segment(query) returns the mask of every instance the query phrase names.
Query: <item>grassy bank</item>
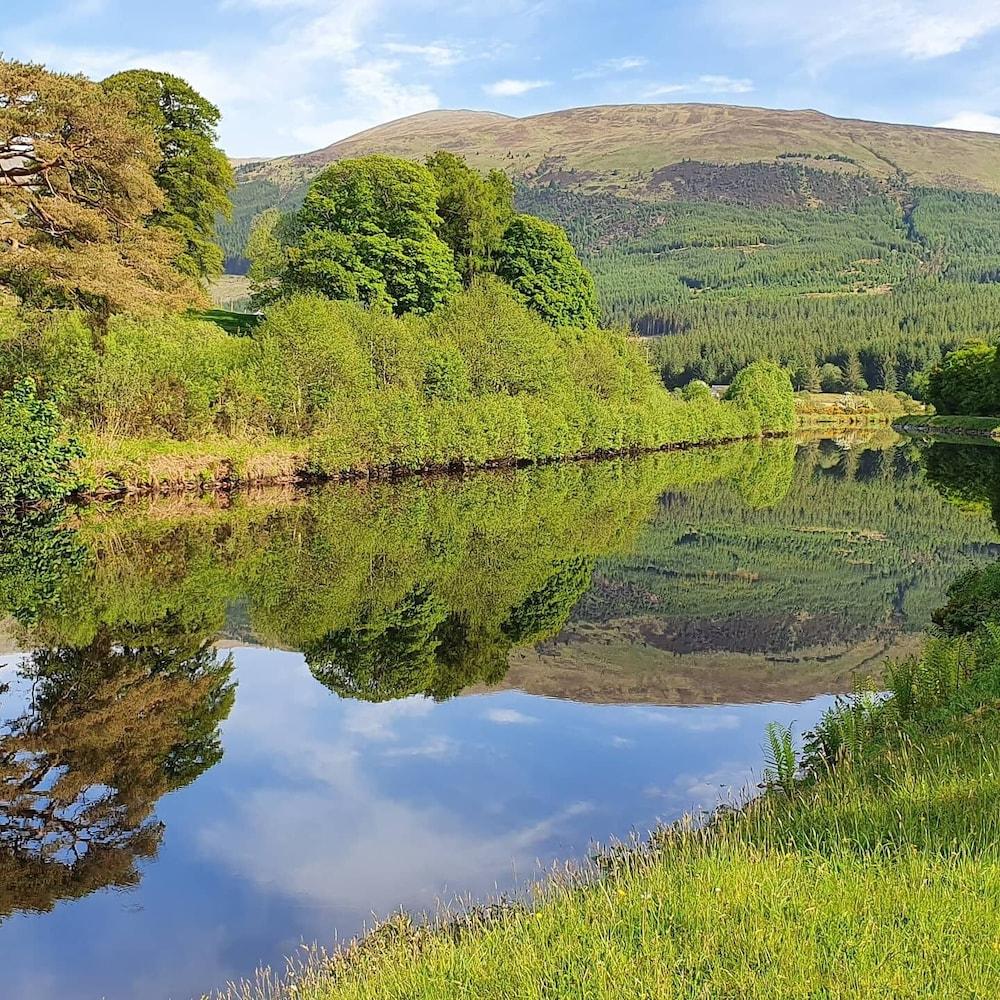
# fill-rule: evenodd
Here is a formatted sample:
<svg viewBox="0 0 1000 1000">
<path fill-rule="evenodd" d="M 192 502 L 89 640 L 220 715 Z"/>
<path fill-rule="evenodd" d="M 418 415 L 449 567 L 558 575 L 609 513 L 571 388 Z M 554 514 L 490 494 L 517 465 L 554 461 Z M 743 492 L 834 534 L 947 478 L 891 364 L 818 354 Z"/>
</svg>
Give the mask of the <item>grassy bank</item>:
<svg viewBox="0 0 1000 1000">
<path fill-rule="evenodd" d="M 971 437 L 1000 438 L 1000 416 L 943 415 L 911 416 L 897 419 L 893 425 L 902 432 L 921 435 L 949 437 Z"/>
<path fill-rule="evenodd" d="M 674 828 L 658 833 L 648 845 L 605 857 L 605 875 L 545 887 L 531 906 L 490 908 L 438 930 L 399 916 L 336 957 L 315 963 L 289 983 L 245 987 L 238 996 L 292 996 L 314 1000 L 449 998 L 816 997 L 991 997 L 1000 989 L 1000 810 L 1000 669 L 994 640 L 972 676 L 973 644 L 933 639 L 917 669 L 896 676 L 897 696 L 886 707 L 864 697 L 825 720 L 810 756 L 814 775 L 793 783 L 788 769 L 779 767 L 775 788 L 740 812 L 722 814 L 705 829 Z"/>
<path fill-rule="evenodd" d="M 335 478 L 553 461 L 560 458 L 628 453 L 786 433 L 796 426 L 791 386 L 787 372 L 770 362 L 760 361 L 738 374 L 724 400 L 713 399 L 708 388 L 695 399 L 666 391 L 641 348 L 620 331 L 549 326 L 497 283 L 485 283 L 461 294 L 426 317 L 399 316 L 313 296 L 297 296 L 272 307 L 250 336 L 234 336 L 213 322 L 177 316 L 138 320 L 116 315 L 98 335 L 76 312 L 30 317 L 15 309 L 0 310 L 0 405 L 16 388 L 45 421 L 48 445 L 57 435 L 48 406 L 57 410 L 66 434 L 87 438 L 88 456 L 82 465 L 84 492 L 113 492 L 285 480 L 299 476 Z M 0 431 L 19 447 L 0 457 L 0 479 L 30 478 L 33 431 L 0 409 Z"/>
</svg>

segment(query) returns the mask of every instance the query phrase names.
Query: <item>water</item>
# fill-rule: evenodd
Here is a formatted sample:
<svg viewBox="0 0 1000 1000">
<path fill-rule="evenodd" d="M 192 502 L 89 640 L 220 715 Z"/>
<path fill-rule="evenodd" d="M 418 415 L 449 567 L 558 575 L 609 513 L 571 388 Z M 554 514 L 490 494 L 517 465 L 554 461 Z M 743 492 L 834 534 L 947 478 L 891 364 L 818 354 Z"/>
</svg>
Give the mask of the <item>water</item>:
<svg viewBox="0 0 1000 1000">
<path fill-rule="evenodd" d="M 71 533 L 41 517 L 12 535 L 0 560 L 0 604 L 31 626 L 13 629 L 0 663 L 0 780 L 0 948 L 5 996 L 27 1000 L 197 996 L 315 940 L 327 944 L 398 908 L 433 909 L 438 900 L 520 890 L 555 861 L 585 858 L 596 842 L 624 839 L 690 812 L 737 800 L 760 778 L 762 730 L 774 719 L 804 731 L 857 674 L 911 648 L 954 574 L 999 552 L 988 500 L 947 497 L 927 478 L 915 449 L 885 441 L 752 444 L 624 462 L 285 495 L 248 495 L 230 504 L 178 501 L 87 514 Z"/>
</svg>

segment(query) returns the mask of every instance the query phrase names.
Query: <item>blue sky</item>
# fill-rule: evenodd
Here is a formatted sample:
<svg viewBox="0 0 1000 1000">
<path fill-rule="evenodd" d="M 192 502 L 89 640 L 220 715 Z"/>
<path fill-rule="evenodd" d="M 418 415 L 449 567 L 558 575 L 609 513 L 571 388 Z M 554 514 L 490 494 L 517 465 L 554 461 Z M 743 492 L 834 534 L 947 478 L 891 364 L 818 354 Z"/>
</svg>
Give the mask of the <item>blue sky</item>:
<svg viewBox="0 0 1000 1000">
<path fill-rule="evenodd" d="M 232 156 L 260 156 L 311 150 L 383 121 L 434 108 L 480 108 L 518 115 L 599 103 L 701 101 L 788 108 L 810 107 L 841 116 L 1000 131 L 1000 0 L 832 0 L 816 4 L 798 0 L 280 0 L 37 0 L 29 5 L 3 0 L 0 49 L 5 57 L 35 61 L 98 78 L 125 67 L 162 68 L 184 76 L 223 109 L 222 143 Z"/>
</svg>

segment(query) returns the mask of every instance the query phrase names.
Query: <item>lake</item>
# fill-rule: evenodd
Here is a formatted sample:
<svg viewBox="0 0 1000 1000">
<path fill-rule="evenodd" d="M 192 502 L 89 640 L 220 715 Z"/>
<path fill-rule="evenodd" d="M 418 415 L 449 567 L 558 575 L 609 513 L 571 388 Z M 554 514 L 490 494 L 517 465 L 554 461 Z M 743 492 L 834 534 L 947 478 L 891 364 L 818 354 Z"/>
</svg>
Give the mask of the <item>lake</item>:
<svg viewBox="0 0 1000 1000">
<path fill-rule="evenodd" d="M 908 655 L 958 572 L 999 555 L 995 451 L 934 445 L 929 451 L 887 435 L 741 444 L 616 461 L 319 489 L 135 502 L 61 518 L 42 514 L 7 528 L 0 562 L 0 823 L 0 943 L 5 995 L 21 1000 L 190 999 L 312 943 L 347 938 L 401 906 L 422 911 L 490 894 L 517 894 L 558 861 L 585 860 L 597 845 L 643 835 L 657 823 L 741 800 L 762 777 L 764 728 L 772 720 L 806 731 L 832 701 L 887 657 Z"/>
</svg>

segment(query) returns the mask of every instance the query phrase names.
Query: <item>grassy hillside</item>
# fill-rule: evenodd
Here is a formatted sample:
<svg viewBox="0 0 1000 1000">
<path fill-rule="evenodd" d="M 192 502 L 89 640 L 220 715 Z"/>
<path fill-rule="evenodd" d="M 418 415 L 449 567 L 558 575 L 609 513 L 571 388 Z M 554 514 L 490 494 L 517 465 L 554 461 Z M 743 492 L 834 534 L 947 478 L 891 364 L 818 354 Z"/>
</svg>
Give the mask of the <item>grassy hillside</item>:
<svg viewBox="0 0 1000 1000">
<path fill-rule="evenodd" d="M 690 159 L 719 165 L 795 159 L 800 164 L 835 173 L 861 173 L 888 181 L 902 174 L 911 183 L 927 186 L 1000 192 L 1000 136 L 840 119 L 812 111 L 781 111 L 720 105 L 662 104 L 579 108 L 522 118 L 472 111 L 435 111 L 385 124 L 312 153 L 275 161 L 247 172 L 264 176 L 299 169 L 308 173 L 336 160 L 375 151 L 418 158 L 440 147 L 460 152 L 479 168 L 500 167 L 542 186 L 552 183 L 571 189 L 624 192 L 637 196 L 682 195 L 678 164 Z"/>
</svg>

